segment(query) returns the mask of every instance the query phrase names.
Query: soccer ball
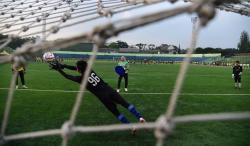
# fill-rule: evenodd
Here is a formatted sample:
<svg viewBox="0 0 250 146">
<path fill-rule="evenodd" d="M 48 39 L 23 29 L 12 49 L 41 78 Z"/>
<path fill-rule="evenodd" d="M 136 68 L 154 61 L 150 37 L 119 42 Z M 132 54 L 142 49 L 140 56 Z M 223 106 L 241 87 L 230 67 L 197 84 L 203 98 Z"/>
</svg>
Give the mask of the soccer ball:
<svg viewBox="0 0 250 146">
<path fill-rule="evenodd" d="M 51 52 L 47 52 L 43 54 L 43 60 L 47 62 L 50 62 L 55 60 L 55 55 Z"/>
</svg>

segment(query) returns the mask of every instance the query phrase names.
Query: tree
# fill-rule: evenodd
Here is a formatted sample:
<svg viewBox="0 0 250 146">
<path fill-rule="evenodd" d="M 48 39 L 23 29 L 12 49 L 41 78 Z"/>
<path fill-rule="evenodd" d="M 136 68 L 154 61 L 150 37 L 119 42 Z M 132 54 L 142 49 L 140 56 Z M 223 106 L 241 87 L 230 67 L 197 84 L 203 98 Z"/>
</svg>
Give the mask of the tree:
<svg viewBox="0 0 250 146">
<path fill-rule="evenodd" d="M 238 47 L 239 51 L 243 53 L 250 52 L 250 42 L 248 33 L 245 31 L 244 30 L 241 34 L 240 38 L 240 42 L 238 43 Z"/>
<path fill-rule="evenodd" d="M 209 47 L 205 48 L 198 47 L 197 49 L 196 47 L 195 53 L 197 54 L 201 54 L 216 53 L 221 53 L 222 56 L 228 57 L 232 56 L 236 53 L 238 53 L 238 50 L 234 48 L 228 48 L 224 49 L 220 48 L 213 48 Z"/>
<path fill-rule="evenodd" d="M 17 37 L 13 38 L 11 42 L 10 42 L 8 46 L 11 48 L 15 49 L 22 46 L 25 42 L 29 41 L 29 38 L 25 38 L 25 39 Z"/>
<path fill-rule="evenodd" d="M 113 42 L 109 44 L 108 47 L 112 49 L 119 49 L 119 47 L 117 43 L 115 42 Z"/>
<path fill-rule="evenodd" d="M 115 49 L 124 48 L 128 48 L 129 47 L 127 43 L 122 41 L 119 41 L 118 39 L 118 41 L 110 43 L 108 46 L 110 48 Z"/>
<path fill-rule="evenodd" d="M 35 38 L 34 37 L 28 38 L 27 38 L 16 37 L 12 38 L 11 42 L 5 47 L 9 47 L 15 50 L 16 48 L 20 47 L 25 43 L 29 41 L 33 41 L 34 43 Z M 8 36 L 6 35 L 0 34 L 0 40 L 3 40 L 8 38 Z"/>
<path fill-rule="evenodd" d="M 148 46 L 149 50 L 154 50 L 156 48 L 155 44 L 149 44 Z"/>
<path fill-rule="evenodd" d="M 169 49 L 168 51 L 169 45 L 167 44 L 160 44 L 162 45 L 158 46 L 158 48 L 160 51 L 161 52 L 165 53 L 169 53 Z"/>
<path fill-rule="evenodd" d="M 135 45 L 141 50 L 145 50 L 146 44 L 145 44 L 140 43 Z"/>
<path fill-rule="evenodd" d="M 129 47 L 127 43 L 122 41 L 119 41 L 118 39 L 117 43 L 119 48 L 128 48 Z"/>
<path fill-rule="evenodd" d="M 204 52 L 203 53 L 203 48 L 199 47 L 195 49 L 195 53 L 199 54 L 203 54 Z"/>
</svg>

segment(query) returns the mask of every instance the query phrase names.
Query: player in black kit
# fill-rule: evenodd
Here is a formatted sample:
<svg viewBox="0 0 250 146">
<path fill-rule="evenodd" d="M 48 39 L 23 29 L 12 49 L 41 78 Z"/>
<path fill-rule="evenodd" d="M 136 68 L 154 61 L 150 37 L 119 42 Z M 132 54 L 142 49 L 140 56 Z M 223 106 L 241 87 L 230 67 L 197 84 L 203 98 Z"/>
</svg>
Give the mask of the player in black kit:
<svg viewBox="0 0 250 146">
<path fill-rule="evenodd" d="M 88 78 L 88 83 L 86 88 L 97 97 L 104 104 L 107 109 L 115 115 L 117 119 L 123 123 L 127 123 L 126 124 L 130 123 L 125 116 L 118 111 L 116 104 L 119 104 L 130 111 L 139 121 L 140 123 L 144 123 L 146 121 L 136 109 L 135 106 L 129 103 L 118 93 L 106 83 L 105 83 L 92 69 Z M 87 65 L 86 61 L 80 60 L 81 61 L 77 61 L 76 66 L 72 66 L 64 64 L 61 64 L 57 61 L 50 63 L 51 67 L 51 68 L 56 70 L 66 78 L 70 80 L 74 81 L 78 83 L 81 83 L 83 77 L 86 69 Z M 81 75 L 77 76 L 73 76 L 65 73 L 63 70 L 64 68 L 78 71 Z"/>
<path fill-rule="evenodd" d="M 235 88 L 239 88 L 240 90 L 241 86 L 241 78 L 242 72 L 243 70 L 241 65 L 240 67 L 240 62 L 238 61 L 236 61 L 236 63 L 233 68 L 232 78 L 234 79 L 235 83 Z"/>
</svg>

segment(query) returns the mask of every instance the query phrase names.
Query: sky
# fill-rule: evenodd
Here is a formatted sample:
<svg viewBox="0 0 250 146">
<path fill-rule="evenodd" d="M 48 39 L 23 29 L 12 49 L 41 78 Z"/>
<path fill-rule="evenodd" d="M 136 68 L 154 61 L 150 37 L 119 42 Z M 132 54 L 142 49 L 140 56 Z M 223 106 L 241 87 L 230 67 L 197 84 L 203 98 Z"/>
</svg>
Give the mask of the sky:
<svg viewBox="0 0 250 146">
<path fill-rule="evenodd" d="M 182 49 L 187 49 L 190 45 L 191 34 L 192 28 L 191 17 L 195 17 L 195 14 L 183 14 L 178 16 L 155 23 L 119 34 L 119 35 L 108 40 L 110 42 L 119 40 L 126 41 L 130 45 L 134 45 L 138 43 L 154 44 L 156 45 L 165 44 L 169 44 L 179 46 L 179 43 Z M 197 47 L 203 47 L 226 48 L 236 48 L 239 41 L 240 35 L 242 31 L 247 31 L 250 35 L 250 17 L 240 15 L 235 13 L 217 10 L 217 15 L 207 26 L 203 28 L 199 35 Z M 189 4 L 191 3 L 178 2 L 174 4 L 171 4 L 167 2 L 163 2 L 165 3 L 156 4 L 152 6 L 149 6 L 131 11 L 115 15 L 111 18 L 104 18 L 83 24 L 75 26 L 60 32 L 54 37 L 63 37 L 66 33 L 68 37 L 69 36 L 79 34 L 91 30 L 94 26 L 132 17 L 139 16 L 159 11 L 173 8 Z"/>
<path fill-rule="evenodd" d="M 124 32 L 115 37 L 110 38 L 108 41 L 109 42 L 120 40 L 125 41 L 130 45 L 134 45 L 138 43 L 155 44 L 155 45 L 166 44 L 174 45 L 178 46 L 180 45 L 182 49 L 188 48 L 190 46 L 190 42 L 192 29 L 191 17 L 195 17 L 195 14 L 183 14 L 175 17 L 158 22 L 154 23 L 135 29 Z M 230 12 L 228 12 L 217 10 L 217 14 L 215 18 L 205 27 L 200 31 L 197 47 L 203 47 L 226 48 L 236 48 L 239 41 L 241 32 L 246 30 L 250 35 L 250 17 L 244 16 Z M 164 2 L 150 6 L 145 7 L 117 14 L 110 18 L 103 18 L 95 20 L 88 22 L 78 24 L 61 30 L 56 34 L 54 34 L 47 38 L 49 40 L 54 40 L 60 38 L 66 38 L 89 32 L 95 27 L 108 23 L 140 16 L 160 11 L 174 8 L 191 4 L 180 1 L 174 4 L 170 4 L 169 2 Z M 66 23 L 59 26 L 65 25 L 71 22 L 75 22 L 98 16 L 98 13 L 93 15 L 86 16 L 76 19 L 67 21 Z M 29 31 L 41 31 L 41 27 L 38 27 L 33 29 L 35 30 L 30 29 Z M 47 28 L 50 28 L 53 24 L 49 25 L 49 21 L 54 21 L 54 18 L 46 21 L 48 22 Z M 62 13 L 57 15 L 60 22 Z M 30 19 L 25 19 L 25 21 L 29 21 Z M 84 11 L 88 8 L 83 8 Z M 36 20 L 35 16 L 33 19 Z"/>
<path fill-rule="evenodd" d="M 110 41 L 121 40 L 128 42 L 130 44 L 135 44 L 140 42 L 150 44 L 148 43 L 152 43 L 158 45 L 163 43 L 176 45 L 177 47 L 180 43 L 181 48 L 187 48 L 190 46 L 190 42 L 192 29 L 191 17 L 193 17 L 196 15 L 190 15 L 184 14 L 171 19 L 169 19 L 138 29 L 127 32 L 120 35 L 116 38 L 111 39 Z M 199 47 L 230 48 L 236 48 L 239 41 L 241 32 L 246 30 L 250 35 L 250 17 L 240 15 L 234 13 L 217 10 L 217 15 L 207 26 L 203 28 L 199 35 L 197 46 Z M 160 5 L 152 7 L 152 9 L 159 9 L 165 6 Z"/>
</svg>

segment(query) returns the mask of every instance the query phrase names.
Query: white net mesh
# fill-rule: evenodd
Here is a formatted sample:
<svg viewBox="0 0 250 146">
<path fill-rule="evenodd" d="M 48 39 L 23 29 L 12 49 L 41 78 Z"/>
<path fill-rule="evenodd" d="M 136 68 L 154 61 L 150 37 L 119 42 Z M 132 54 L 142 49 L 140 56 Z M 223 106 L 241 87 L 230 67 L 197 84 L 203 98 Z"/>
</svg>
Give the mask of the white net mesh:
<svg viewBox="0 0 250 146">
<path fill-rule="evenodd" d="M 132 127 L 139 129 L 155 129 L 155 135 L 157 139 L 156 146 L 162 146 L 166 136 L 172 132 L 175 125 L 181 123 L 208 121 L 235 120 L 240 120 L 245 119 L 250 120 L 250 112 L 238 113 L 224 113 L 197 115 L 174 116 L 177 101 L 179 97 L 192 54 L 196 45 L 199 30 L 209 22 L 214 17 L 216 8 L 237 13 L 244 15 L 250 16 L 249 1 L 231 0 L 232 1 L 214 0 L 189 0 L 193 3 L 188 3 L 184 6 L 168 10 L 163 10 L 141 16 L 122 19 L 96 27 L 90 31 L 79 35 L 55 41 L 42 41 L 42 39 L 37 39 L 35 43 L 27 43 L 13 53 L 9 56 L 0 57 L 0 63 L 14 62 L 17 64 L 22 63 L 26 63 L 31 60 L 35 53 L 41 50 L 47 50 L 53 48 L 58 48 L 67 47 L 83 41 L 81 40 L 87 40 L 95 43 L 93 50 L 93 54 L 88 61 L 88 65 L 85 76 L 82 82 L 73 107 L 69 120 L 64 123 L 61 129 L 55 129 L 33 132 L 23 133 L 11 135 L 6 135 L 6 128 L 7 126 L 15 89 L 15 82 L 17 75 L 16 72 L 12 78 L 6 104 L 1 130 L 1 142 L 22 139 L 42 137 L 56 135 L 62 135 L 62 146 L 66 146 L 70 137 L 77 132 L 86 133 L 128 130 Z M 194 20 L 193 30 L 190 48 L 185 59 L 182 64 L 165 114 L 160 116 L 155 122 L 149 122 L 145 124 L 115 125 L 91 126 L 79 126 L 75 125 L 75 121 L 84 96 L 87 79 L 91 68 L 95 60 L 99 47 L 103 46 L 107 39 L 120 33 L 139 27 L 173 17 L 185 13 L 197 13 L 199 17 L 199 24 Z M 159 0 L 114 0 L 110 1 L 94 0 L 47 0 L 43 1 L 39 0 L 13 0 L 11 1 L 1 1 L 0 8 L 0 33 L 8 34 L 8 38 L 1 41 L 0 50 L 9 43 L 17 36 L 26 37 L 40 35 L 45 39 L 58 32 L 69 27 L 87 22 L 103 17 L 111 17 L 119 13 L 130 10 L 135 9 L 156 3 L 162 3 L 165 1 Z M 168 0 L 174 2 L 177 0 Z"/>
</svg>

